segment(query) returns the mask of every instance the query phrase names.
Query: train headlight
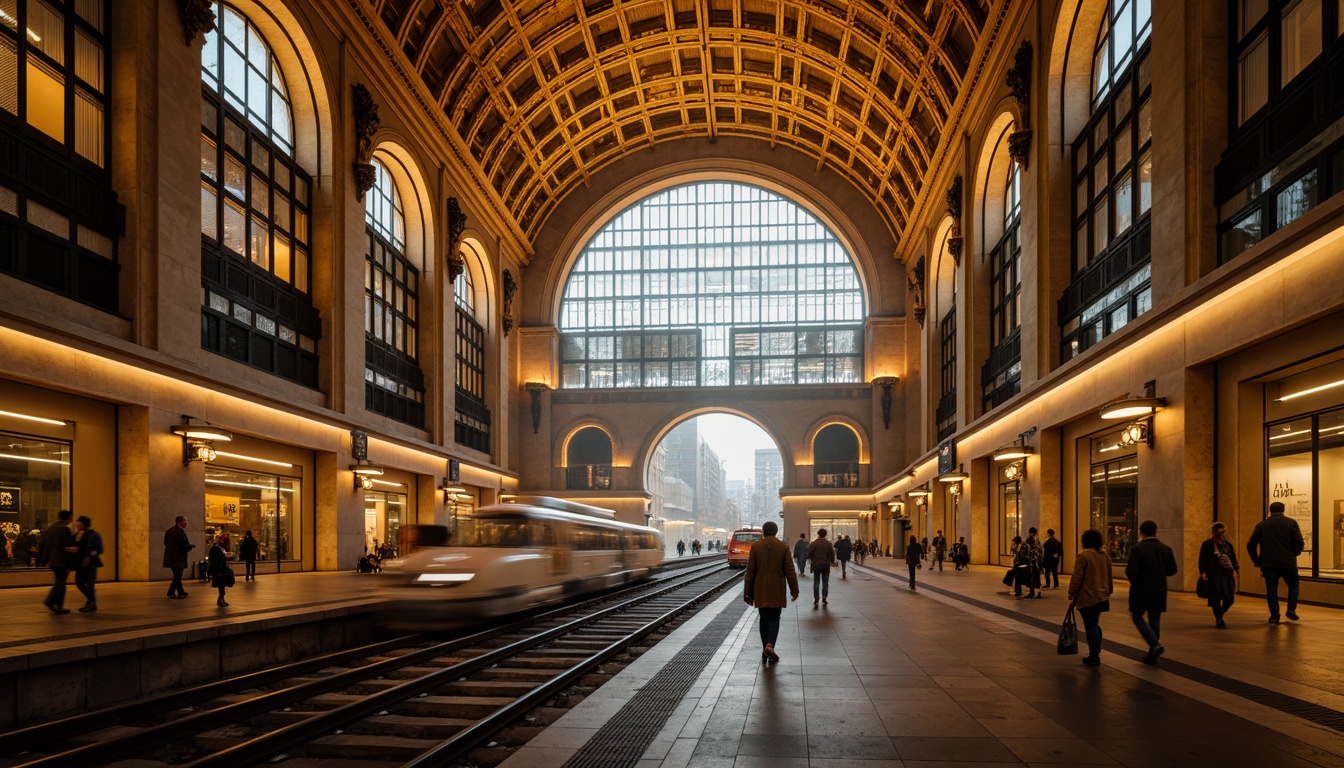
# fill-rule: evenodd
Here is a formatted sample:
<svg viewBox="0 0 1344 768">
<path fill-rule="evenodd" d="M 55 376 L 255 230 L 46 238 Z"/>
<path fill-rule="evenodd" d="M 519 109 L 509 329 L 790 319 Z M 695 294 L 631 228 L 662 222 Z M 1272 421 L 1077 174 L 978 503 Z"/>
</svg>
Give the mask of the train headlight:
<svg viewBox="0 0 1344 768">
<path fill-rule="evenodd" d="M 416 578 L 417 583 L 440 584 L 447 584 L 464 583 L 471 580 L 475 574 L 467 573 L 423 573 Z"/>
</svg>

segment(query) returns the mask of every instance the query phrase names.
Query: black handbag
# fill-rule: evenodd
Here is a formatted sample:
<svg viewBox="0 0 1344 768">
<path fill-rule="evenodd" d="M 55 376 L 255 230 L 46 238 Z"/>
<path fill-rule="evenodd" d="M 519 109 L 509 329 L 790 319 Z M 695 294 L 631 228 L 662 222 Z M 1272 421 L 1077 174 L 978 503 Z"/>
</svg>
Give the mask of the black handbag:
<svg viewBox="0 0 1344 768">
<path fill-rule="evenodd" d="M 1016 578 L 1016 568 L 1009 568 L 1002 579 L 1002 583 L 1006 586 L 1013 586 Z"/>
<path fill-rule="evenodd" d="M 1075 617 L 1074 609 L 1071 605 L 1067 612 L 1059 632 L 1057 643 L 1057 654 L 1062 655 L 1078 654 L 1077 627 Z"/>
<path fill-rule="evenodd" d="M 1196 594 L 1198 598 L 1205 599 L 1209 598 L 1209 581 L 1202 577 L 1196 581 Z"/>
</svg>

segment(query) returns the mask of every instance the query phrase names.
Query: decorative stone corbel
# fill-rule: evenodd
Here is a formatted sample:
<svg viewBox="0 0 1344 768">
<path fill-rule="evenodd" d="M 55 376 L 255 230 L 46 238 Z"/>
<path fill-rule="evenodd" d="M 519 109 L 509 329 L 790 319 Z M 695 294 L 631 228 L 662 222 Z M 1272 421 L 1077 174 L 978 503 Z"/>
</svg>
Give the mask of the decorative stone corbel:
<svg viewBox="0 0 1344 768">
<path fill-rule="evenodd" d="M 953 180 L 947 191 L 945 199 L 948 213 L 952 219 L 952 227 L 947 243 L 948 252 L 953 256 L 955 265 L 959 266 L 963 247 L 962 224 L 962 211 L 963 181 L 962 176 L 958 175 Z"/>
<path fill-rule="evenodd" d="M 458 246 L 467 226 L 467 216 L 460 208 L 457 198 L 450 196 L 447 200 L 447 219 L 449 240 L 446 261 L 448 272 L 449 282 L 453 284 L 465 269 L 465 262 L 458 252 Z"/>
<path fill-rule="evenodd" d="M 178 0 L 185 33 L 185 44 L 190 46 L 198 33 L 203 35 L 215 29 L 216 15 L 213 6 L 213 0 Z"/>
<path fill-rule="evenodd" d="M 1024 40 L 1015 54 L 1014 66 L 1007 72 L 1006 83 L 1018 105 L 1021 124 L 1019 128 L 1008 136 L 1008 148 L 1011 158 L 1025 170 L 1029 166 L 1032 132 L 1030 128 L 1031 70 L 1033 50 L 1030 40 Z"/>
<path fill-rule="evenodd" d="M 924 299 L 924 284 L 925 272 L 924 257 L 920 256 L 913 265 L 907 277 L 909 286 L 914 296 L 914 305 L 913 309 L 916 321 L 923 328 L 926 310 Z"/>
<path fill-rule="evenodd" d="M 502 326 L 505 336 L 509 335 L 514 325 L 514 320 L 512 311 L 513 299 L 518 286 L 510 270 L 505 268 L 502 275 L 503 295 L 503 309 Z"/>
<path fill-rule="evenodd" d="M 379 108 L 367 88 L 361 83 L 354 83 L 352 87 L 352 97 L 356 146 L 353 166 L 356 198 L 363 203 L 366 193 L 374 186 L 376 179 L 376 169 L 372 163 L 373 139 L 380 126 Z"/>
</svg>

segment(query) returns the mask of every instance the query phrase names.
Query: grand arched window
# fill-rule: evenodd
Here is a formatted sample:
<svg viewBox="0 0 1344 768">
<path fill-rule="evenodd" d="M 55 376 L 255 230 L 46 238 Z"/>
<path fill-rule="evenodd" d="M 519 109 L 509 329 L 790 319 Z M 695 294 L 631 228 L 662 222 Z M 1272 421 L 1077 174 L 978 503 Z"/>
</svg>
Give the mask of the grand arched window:
<svg viewBox="0 0 1344 768">
<path fill-rule="evenodd" d="M 115 241 L 122 233 L 123 210 L 112 190 L 108 164 L 108 27 L 106 3 L 97 0 L 3 0 L 0 4 L 0 144 L 4 144 L 4 162 L 0 164 L 0 239 L 6 244 L 0 256 L 0 271 L 111 312 L 118 309 L 118 270 Z"/>
<path fill-rule="evenodd" d="M 458 444 L 485 452 L 489 451 L 491 414 L 485 402 L 486 372 L 486 330 L 477 315 L 477 302 L 476 289 L 470 269 L 464 269 L 454 284 L 455 324 L 456 387 L 455 392 L 455 439 Z M 473 254 L 463 253 L 464 257 L 475 258 Z"/>
<path fill-rule="evenodd" d="M 260 31 L 236 8 L 217 3 L 217 28 L 206 35 L 202 51 L 201 226 L 203 245 L 202 266 L 206 295 L 203 307 L 202 344 L 207 349 L 310 386 L 317 386 L 316 343 L 321 334 L 320 320 L 310 298 L 311 260 L 311 177 L 294 161 L 294 120 L 285 79 Z"/>
<path fill-rule="evenodd" d="M 857 487 L 859 483 L 860 446 L 858 436 L 850 427 L 840 424 L 831 424 L 822 428 L 815 437 L 813 442 L 814 466 L 814 483 L 816 487 Z"/>
<path fill-rule="evenodd" d="M 407 256 L 405 214 L 397 187 L 386 165 L 376 156 L 372 161 L 375 171 L 375 184 L 366 194 L 365 328 L 366 334 L 366 409 L 415 426 L 424 426 L 424 391 L 423 376 L 417 361 L 417 315 L 419 270 Z"/>
<path fill-rule="evenodd" d="M 1074 280 L 1061 299 L 1062 361 L 1072 358 L 1151 308 L 1151 237 L 1148 212 L 1151 206 L 1151 60 L 1148 41 L 1151 29 L 1151 0 L 1107 0 L 1107 10 L 1096 39 L 1092 61 L 1092 116 L 1073 143 Z"/>
<path fill-rule="evenodd" d="M 990 254 L 990 355 L 982 371 L 982 403 L 985 413 L 1003 403 L 1020 391 L 1021 370 L 1020 297 L 1021 280 L 1020 269 L 1021 245 L 1020 225 L 1021 213 L 1021 178 L 1019 165 L 1009 158 L 1007 178 L 1002 183 L 1004 187 L 1001 215 L 1003 235 Z"/>
<path fill-rule="evenodd" d="M 567 470 L 566 487 L 570 490 L 608 490 L 611 486 L 611 476 L 613 448 L 610 436 L 600 428 L 589 426 L 581 429 L 571 437 L 566 452 L 566 464 Z"/>
<path fill-rule="evenodd" d="M 957 395 L 957 263 L 949 248 L 949 239 L 952 235 L 950 217 L 942 226 L 937 255 L 934 289 L 937 336 L 938 359 L 934 364 L 939 373 L 938 401 L 935 410 L 935 425 L 937 437 L 940 441 L 956 432 L 958 418 Z"/>
<path fill-rule="evenodd" d="M 741 183 L 705 182 L 682 185 L 653 194 L 617 214 L 586 244 L 569 276 L 561 304 L 562 388 L 777 385 L 861 381 L 864 307 L 858 274 L 848 253 L 826 226 L 796 203 L 765 189 Z"/>
</svg>

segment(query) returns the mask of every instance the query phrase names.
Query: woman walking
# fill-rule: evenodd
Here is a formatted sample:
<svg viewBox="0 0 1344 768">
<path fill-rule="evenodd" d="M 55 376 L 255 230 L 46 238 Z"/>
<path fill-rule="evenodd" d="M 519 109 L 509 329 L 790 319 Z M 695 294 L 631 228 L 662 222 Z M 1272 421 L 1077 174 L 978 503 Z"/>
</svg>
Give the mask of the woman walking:
<svg viewBox="0 0 1344 768">
<path fill-rule="evenodd" d="M 1111 571 L 1111 558 L 1101 549 L 1104 542 L 1101 532 L 1090 529 L 1082 533 L 1081 540 L 1083 550 L 1078 554 L 1068 590 L 1071 609 L 1076 607 L 1083 620 L 1089 655 L 1081 660 L 1087 666 L 1099 666 L 1101 662 L 1099 656 L 1102 639 L 1102 633 L 1099 623 L 1100 614 L 1109 610 L 1109 597 L 1114 592 Z"/>
<path fill-rule="evenodd" d="M 916 570 L 922 567 L 921 561 L 924 554 L 924 549 L 915 536 L 911 534 L 907 547 L 905 555 L 905 561 L 908 567 L 909 573 L 910 590 L 916 590 Z"/>
<path fill-rule="evenodd" d="M 1198 567 L 1201 581 L 1205 582 L 1207 590 L 1207 604 L 1211 607 L 1218 628 L 1227 628 L 1223 617 L 1235 600 L 1239 570 L 1235 549 L 1227 539 L 1225 525 L 1216 521 L 1211 528 L 1212 536 L 1202 544 L 1198 560 Z"/>
<path fill-rule="evenodd" d="M 229 551 L 230 541 L 230 535 L 226 532 L 218 536 L 216 542 L 209 551 L 207 572 L 210 576 L 212 585 L 218 589 L 218 596 L 217 605 L 225 608 L 229 605 L 225 600 L 225 593 L 227 588 L 233 586 L 235 579 L 232 569 L 228 566 L 228 561 L 234 558 L 234 554 Z"/>
</svg>

